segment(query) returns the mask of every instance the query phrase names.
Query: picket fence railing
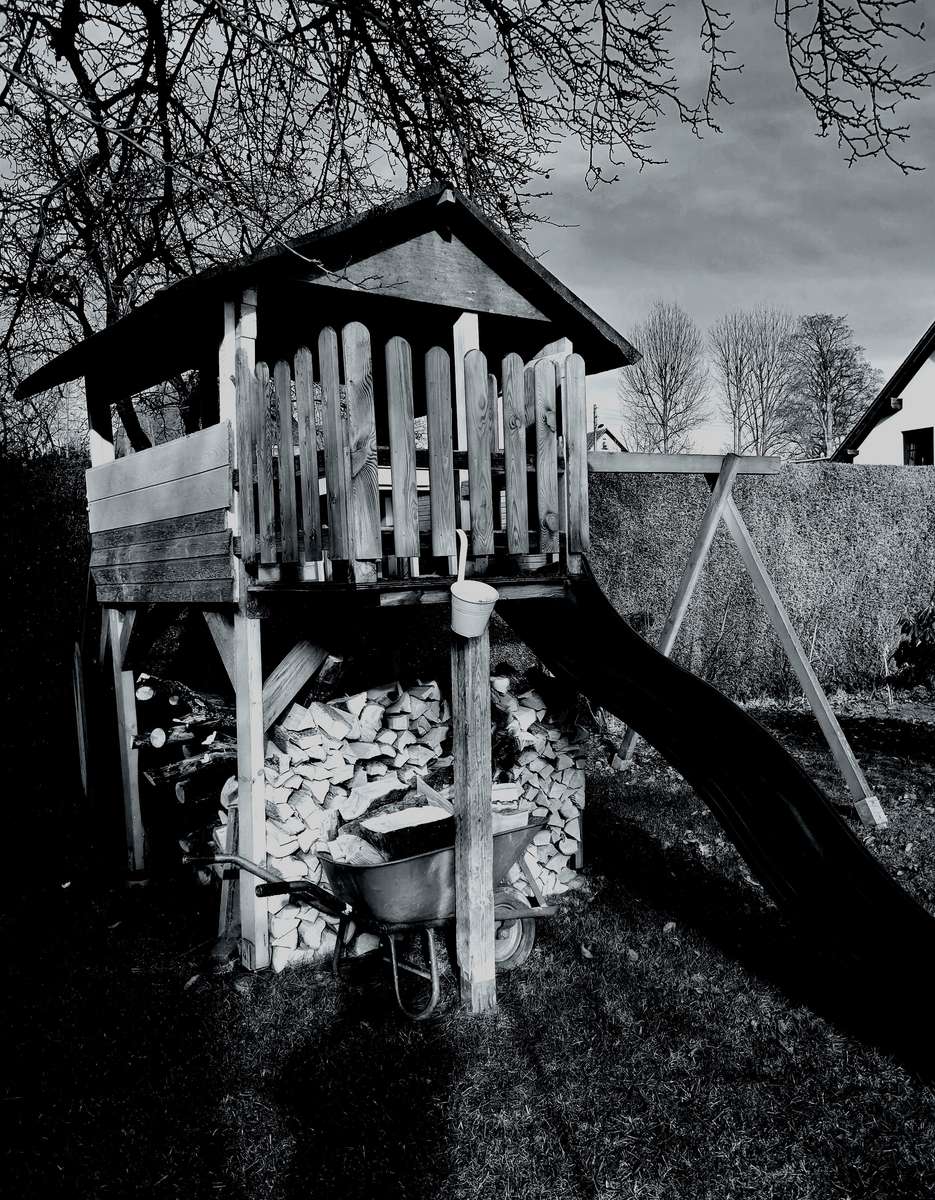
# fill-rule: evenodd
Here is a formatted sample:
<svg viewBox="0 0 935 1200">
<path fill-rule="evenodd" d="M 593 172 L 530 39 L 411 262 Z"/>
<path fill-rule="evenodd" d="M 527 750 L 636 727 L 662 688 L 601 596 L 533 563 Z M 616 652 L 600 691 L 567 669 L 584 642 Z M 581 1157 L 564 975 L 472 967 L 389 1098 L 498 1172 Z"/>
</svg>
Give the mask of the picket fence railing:
<svg viewBox="0 0 935 1200">
<path fill-rule="evenodd" d="M 373 563 L 388 560 L 441 559 L 440 571 L 451 570 L 459 525 L 470 529 L 470 553 L 477 569 L 486 570 L 491 556 L 543 555 L 573 559 L 588 550 L 587 448 L 584 362 L 575 354 L 558 363 L 545 359 L 525 365 L 516 353 L 504 356 L 499 378 L 490 372 L 483 352 L 470 350 L 463 360 L 465 448 L 456 449 L 451 358 L 441 346 L 426 351 L 418 384 L 424 391 L 426 448 L 417 448 L 412 350 L 405 339 L 393 336 L 385 343 L 381 421 L 378 425 L 370 333 L 355 321 L 342 329 L 322 328 L 315 349 L 299 348 L 292 362 L 250 364 L 242 353 L 237 361 L 239 552 L 246 563 L 263 566 L 321 562 Z M 378 445 L 377 430 L 385 431 L 387 446 Z"/>
</svg>

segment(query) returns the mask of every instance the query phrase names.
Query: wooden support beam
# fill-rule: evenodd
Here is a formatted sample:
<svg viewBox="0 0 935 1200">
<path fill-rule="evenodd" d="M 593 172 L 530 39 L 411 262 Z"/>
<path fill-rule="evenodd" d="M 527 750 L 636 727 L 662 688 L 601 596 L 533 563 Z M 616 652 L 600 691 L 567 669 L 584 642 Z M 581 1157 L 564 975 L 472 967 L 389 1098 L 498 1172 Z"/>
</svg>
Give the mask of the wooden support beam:
<svg viewBox="0 0 935 1200">
<path fill-rule="evenodd" d="M 264 772 L 265 734 L 263 719 L 263 686 L 260 620 L 251 614 L 246 574 L 242 560 L 236 559 L 236 594 L 239 600 L 232 619 L 232 656 L 237 724 L 238 832 L 239 855 L 265 867 L 266 851 L 265 782 Z M 233 378 L 231 340 L 233 336 L 233 363 L 239 354 L 251 371 L 255 366 L 255 345 L 257 333 L 257 298 L 255 289 L 245 289 L 235 306 L 231 299 L 224 304 L 224 337 L 219 348 L 219 373 L 222 378 L 220 402 L 222 416 L 232 419 L 233 464 L 237 466 L 240 450 L 238 438 L 239 424 L 235 410 L 238 399 Z M 252 971 L 267 967 L 270 960 L 267 903 L 256 896 L 253 876 L 240 872 L 237 888 L 240 915 L 242 964 Z M 240 527 L 240 493 L 235 498 L 233 525 L 235 534 Z M 212 634 L 221 627 L 216 621 Z M 226 635 L 220 634 L 222 645 Z"/>
<path fill-rule="evenodd" d="M 80 645 L 75 642 L 73 656 L 73 693 L 80 778 L 85 799 L 89 798 L 89 782 L 88 769 L 89 751 L 86 700 L 83 665 Z"/>
<path fill-rule="evenodd" d="M 718 525 L 730 498 L 740 463 L 740 456 L 729 454 L 724 457 L 722 466 L 708 503 L 664 626 L 656 645 L 657 650 L 666 657 L 670 656 L 710 549 Z M 638 736 L 632 728 L 628 728 L 619 748 L 615 766 L 620 770 L 629 763 Z"/>
<path fill-rule="evenodd" d="M 588 465 L 591 471 L 599 473 L 630 473 L 717 474 L 721 469 L 724 456 L 715 454 L 651 454 L 593 451 L 588 454 Z M 777 474 L 781 468 L 781 459 L 776 457 L 741 456 L 737 474 Z"/>
<path fill-rule="evenodd" d="M 141 815 L 138 761 L 138 752 L 134 747 L 137 730 L 135 687 L 132 672 L 123 670 L 123 662 L 135 618 L 135 611 L 108 607 L 103 609 L 100 651 L 102 664 L 109 643 L 112 660 L 127 853 L 127 869 L 132 872 L 141 872 L 145 867 L 145 838 Z M 96 468 L 114 460 L 115 456 L 109 400 L 102 379 L 87 376 L 84 383 L 91 430 L 90 443 L 91 466 Z"/>
<path fill-rule="evenodd" d="M 234 631 L 233 619 L 231 615 L 216 610 L 202 609 L 202 615 L 213 640 L 232 686 L 236 686 L 236 679 L 233 635 Z"/>
<path fill-rule="evenodd" d="M 492 850 L 490 697 L 489 672 L 489 637 L 486 630 L 479 638 L 467 639 L 453 634 L 451 650 L 454 774 L 454 801 L 456 821 L 455 860 L 456 938 L 462 1004 L 476 1014 L 496 1009 L 494 942 L 494 911 Z"/>
<path fill-rule="evenodd" d="M 124 612 L 109 606 L 104 613 L 104 620 L 108 622 L 117 715 L 118 741 L 123 797 L 128 871 L 139 872 L 145 868 L 145 840 L 141 814 L 138 752 L 133 745 L 138 733 L 134 675 L 123 668 L 121 647 L 129 641 L 129 625 L 132 629 L 131 611 Z"/>
<path fill-rule="evenodd" d="M 262 695 L 263 721 L 266 729 L 273 725 L 281 714 L 299 692 L 317 672 L 328 656 L 327 650 L 311 641 L 303 639 L 297 642 L 270 673 L 263 684 Z"/>
<path fill-rule="evenodd" d="M 113 645 L 113 653 L 122 670 L 125 669 L 128 649 L 139 611 L 135 609 L 129 609 L 122 614 L 123 618 L 121 624 L 120 638 L 119 643 Z"/>
<path fill-rule="evenodd" d="M 240 939 L 241 932 L 236 873 L 231 867 L 225 866 L 223 871 L 219 909 L 218 934 L 218 950 L 226 956 L 228 947 L 234 948 Z M 228 809 L 228 822 L 225 835 L 224 854 L 235 855 L 240 854 L 239 843 L 239 811 L 237 803 L 231 803 Z"/>
<path fill-rule="evenodd" d="M 265 777 L 264 772 L 265 737 L 262 700 L 263 688 L 260 634 L 260 621 L 239 611 L 234 615 L 235 687 L 237 727 L 237 763 L 240 854 L 249 861 L 265 866 L 266 850 Z M 270 962 L 267 903 L 256 897 L 253 877 L 242 873 L 239 883 L 242 963 L 250 970 L 264 969 Z"/>
<path fill-rule="evenodd" d="M 886 826 L 887 819 L 878 799 L 873 793 L 859 765 L 808 659 L 804 649 L 790 621 L 784 606 L 744 522 L 733 501 L 729 498 L 724 510 L 724 520 L 783 647 L 817 719 L 863 824 L 880 828 Z"/>
</svg>

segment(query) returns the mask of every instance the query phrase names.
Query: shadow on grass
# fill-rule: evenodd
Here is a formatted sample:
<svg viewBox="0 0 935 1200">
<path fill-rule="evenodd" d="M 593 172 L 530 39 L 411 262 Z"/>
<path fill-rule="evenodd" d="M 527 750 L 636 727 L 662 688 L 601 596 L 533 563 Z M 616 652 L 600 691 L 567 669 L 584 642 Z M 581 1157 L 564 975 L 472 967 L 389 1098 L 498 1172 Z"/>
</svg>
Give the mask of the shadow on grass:
<svg viewBox="0 0 935 1200">
<path fill-rule="evenodd" d="M 805 1005 L 847 1033 L 897 1058 L 910 1070 L 927 1080 L 935 1080 L 935 1049 L 929 996 L 896 994 L 886 978 L 869 978 L 866 971 L 858 972 L 819 931 L 789 923 L 780 912 L 738 878 L 699 861 L 698 856 L 677 845 L 666 848 L 641 822 L 627 817 L 614 781 L 603 781 L 588 800 L 590 867 L 608 879 L 599 899 L 611 909 L 631 904 L 634 898 L 672 915 L 679 923 L 692 928 L 753 973 L 780 989 L 793 1005 Z M 659 792 L 659 803 L 666 803 L 666 794 Z"/>
<path fill-rule="evenodd" d="M 367 974 L 337 985 L 335 1016 L 315 1026 L 282 1066 L 275 1095 L 295 1131 L 295 1149 L 280 1188 L 284 1200 L 306 1200 L 311 1191 L 322 1200 L 369 1200 L 373 1197 L 428 1197 L 443 1194 L 449 1174 L 447 1111 L 461 1069 L 454 1052 L 447 1021 L 407 1027 L 396 1012 L 384 973 L 374 963 Z"/>
<path fill-rule="evenodd" d="M 7 915 L 7 971 L 0 1012 L 9 1047 L 5 1055 L 3 1108 L 6 1183 L 15 1181 L 19 1195 L 100 1197 L 137 1195 L 190 1196 L 195 1185 L 209 1189 L 224 1177 L 224 1148 L 217 1135 L 216 1033 L 210 998 L 185 989 L 184 951 L 192 937 L 189 917 L 167 930 L 165 912 L 150 892 L 134 896 L 96 893 L 76 882 L 68 891 L 34 893 L 24 911 Z"/>
</svg>

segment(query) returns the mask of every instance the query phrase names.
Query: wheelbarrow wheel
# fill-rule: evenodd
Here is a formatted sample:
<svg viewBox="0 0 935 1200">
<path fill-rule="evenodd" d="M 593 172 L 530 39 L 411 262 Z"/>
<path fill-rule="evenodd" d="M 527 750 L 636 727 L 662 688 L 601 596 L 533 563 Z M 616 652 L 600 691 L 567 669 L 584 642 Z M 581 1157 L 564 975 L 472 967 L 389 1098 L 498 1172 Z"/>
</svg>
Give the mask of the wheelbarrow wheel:
<svg viewBox="0 0 935 1200">
<path fill-rule="evenodd" d="M 511 971 L 526 962 L 530 955 L 534 946 L 536 935 L 536 919 L 516 917 L 508 919 L 496 919 L 495 924 L 495 939 L 494 944 L 495 966 L 498 972 Z M 529 901 L 514 888 L 500 889 L 495 895 L 495 906 L 507 906 L 513 910 L 531 909 Z"/>
</svg>

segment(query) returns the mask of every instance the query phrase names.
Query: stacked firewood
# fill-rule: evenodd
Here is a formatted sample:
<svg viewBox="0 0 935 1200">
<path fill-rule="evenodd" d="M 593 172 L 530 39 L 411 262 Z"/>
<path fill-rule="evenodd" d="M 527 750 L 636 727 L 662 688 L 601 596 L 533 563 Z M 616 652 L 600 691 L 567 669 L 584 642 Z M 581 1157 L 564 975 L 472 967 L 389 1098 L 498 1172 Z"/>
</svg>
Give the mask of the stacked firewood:
<svg viewBox="0 0 935 1200">
<path fill-rule="evenodd" d="M 296 702 L 268 732 L 265 758 L 267 867 L 285 879 L 328 885 L 317 853 L 324 850 L 345 861 L 379 862 L 453 841 L 451 729 L 450 707 L 436 681 L 405 687 L 395 682 L 323 701 L 320 683 L 304 703 Z M 491 677 L 494 812 L 545 824 L 526 852 L 526 864 L 543 895 L 558 895 L 577 886 L 584 790 L 584 732 L 571 712 L 507 674 Z M 210 788 L 213 799 L 206 837 L 220 853 L 237 847 L 231 832 L 237 797 L 235 723 L 232 708 L 172 682 L 139 677 L 138 712 L 147 714 L 145 741 L 150 759 L 176 758 L 144 770 L 151 782 L 175 784 L 177 798 L 187 804 Z M 284 896 L 268 899 L 273 969 L 329 957 L 336 942 L 337 920 Z M 350 953 L 361 954 L 377 948 L 377 939 L 363 930 L 349 937 Z M 528 894 L 533 890 L 518 864 L 510 873 L 510 883 Z M 197 853 L 206 842 L 197 832 L 182 839 L 183 850 Z"/>
<path fill-rule="evenodd" d="M 330 701 L 293 705 L 279 724 L 270 729 L 266 761 L 267 865 L 287 879 L 326 883 L 316 852 L 327 848 L 342 856 L 367 835 L 360 819 L 374 811 L 383 810 L 411 794 L 416 777 L 444 773 L 452 764 L 444 749 L 450 735 L 450 710 L 436 683 L 421 684 L 405 689 L 395 682 Z M 328 955 L 334 949 L 336 921 L 308 907 L 274 897 L 270 901 L 270 929 L 274 969 Z M 376 947 L 375 938 L 363 931 L 352 938 L 351 953 L 364 953 Z M 372 861 L 381 861 L 376 849 Z"/>
<path fill-rule="evenodd" d="M 491 681 L 495 747 L 502 746 L 503 734 L 513 743 L 515 763 L 498 775 L 518 785 L 516 800 L 498 803 L 495 792 L 494 808 L 508 809 L 512 806 L 530 808 L 532 822 L 546 821 L 546 828 L 535 835 L 525 860 L 543 895 L 559 895 L 578 886 L 576 867 L 582 863 L 582 814 L 585 798 L 585 750 L 586 730 L 569 714 L 550 713 L 546 700 L 533 688 L 517 694 L 509 675 L 494 676 Z M 532 891 L 519 865 L 510 872 L 509 882 L 528 894 Z"/>
</svg>

